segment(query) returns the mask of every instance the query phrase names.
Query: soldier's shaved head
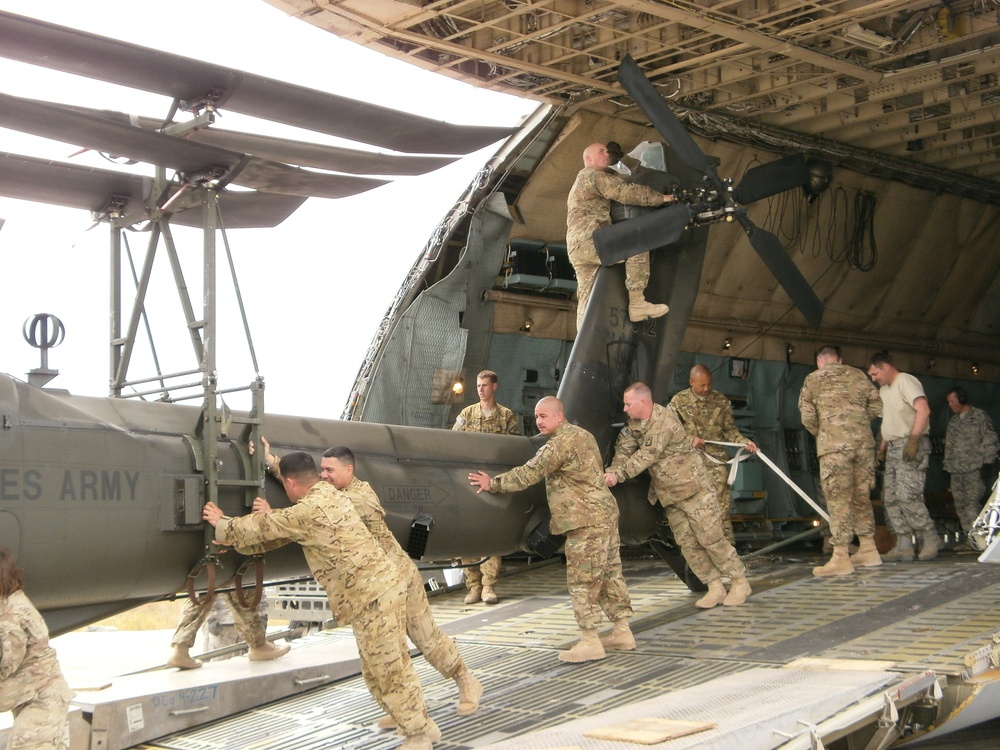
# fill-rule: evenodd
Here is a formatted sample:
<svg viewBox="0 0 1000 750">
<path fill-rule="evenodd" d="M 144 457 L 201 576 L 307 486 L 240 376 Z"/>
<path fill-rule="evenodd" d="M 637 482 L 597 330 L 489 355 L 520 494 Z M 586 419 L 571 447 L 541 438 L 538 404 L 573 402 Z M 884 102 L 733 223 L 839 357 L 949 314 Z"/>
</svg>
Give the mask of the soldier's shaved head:
<svg viewBox="0 0 1000 750">
<path fill-rule="evenodd" d="M 565 422 L 564 410 L 562 402 L 557 398 L 553 396 L 547 396 L 538 401 L 535 407 L 535 412 L 536 424 L 541 434 L 546 435 L 550 435 L 560 426 Z"/>
<path fill-rule="evenodd" d="M 841 362 L 841 355 L 840 348 L 832 345 L 827 345 L 818 350 L 816 357 L 817 365 L 821 367 L 831 362 Z"/>
<path fill-rule="evenodd" d="M 627 388 L 624 393 L 624 412 L 632 419 L 644 420 L 648 419 L 653 410 L 651 389 L 644 382 L 636 382 Z"/>
<path fill-rule="evenodd" d="M 697 363 L 690 371 L 689 376 L 689 382 L 692 392 L 699 397 L 703 397 L 707 395 L 711 389 L 712 381 L 712 374 L 708 367 Z"/>
<path fill-rule="evenodd" d="M 631 395 L 638 399 L 652 400 L 652 393 L 650 388 L 644 382 L 636 382 L 627 388 L 625 392 L 626 396 Z"/>
<path fill-rule="evenodd" d="M 610 163 L 610 159 L 606 145 L 602 143 L 594 143 L 587 147 L 583 153 L 583 158 L 584 166 L 589 168 L 604 169 L 608 167 Z"/>
</svg>

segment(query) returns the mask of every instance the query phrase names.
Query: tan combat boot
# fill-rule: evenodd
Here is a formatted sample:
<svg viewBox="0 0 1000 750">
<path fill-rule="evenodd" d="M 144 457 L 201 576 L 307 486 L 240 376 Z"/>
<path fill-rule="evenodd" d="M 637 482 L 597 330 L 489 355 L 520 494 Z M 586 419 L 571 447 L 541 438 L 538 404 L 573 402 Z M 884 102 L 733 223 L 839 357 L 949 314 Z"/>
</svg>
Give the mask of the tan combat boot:
<svg viewBox="0 0 1000 750">
<path fill-rule="evenodd" d="M 874 541 L 874 537 L 860 537 L 860 545 L 857 553 L 850 556 L 850 561 L 854 567 L 873 567 L 882 565 L 882 560 L 877 549 Z"/>
<path fill-rule="evenodd" d="M 664 304 L 651 303 L 646 300 L 642 291 L 629 291 L 629 306 L 628 311 L 630 321 L 634 323 L 641 322 L 647 319 L 660 317 L 668 313 L 669 307 Z"/>
<path fill-rule="evenodd" d="M 735 606 L 743 604 L 752 592 L 750 585 L 745 577 L 733 577 L 731 584 L 730 591 L 722 602 L 724 606 Z"/>
<path fill-rule="evenodd" d="M 432 720 L 429 720 L 429 727 L 421 734 L 407 736 L 404 741 L 399 747 L 399 750 L 433 750 L 433 743 L 440 739 L 442 735 L 440 730 Z"/>
<path fill-rule="evenodd" d="M 933 559 L 936 557 L 941 547 L 941 538 L 934 529 L 921 533 L 921 548 L 918 556 L 918 560 L 925 561 Z"/>
<path fill-rule="evenodd" d="M 454 676 L 459 692 L 459 701 L 456 712 L 461 716 L 471 715 L 478 710 L 483 691 L 482 685 L 464 664 Z"/>
<path fill-rule="evenodd" d="M 498 598 L 491 584 L 484 584 L 481 593 L 481 600 L 487 604 L 495 604 L 498 602 Z"/>
<path fill-rule="evenodd" d="M 379 730 L 392 730 L 397 728 L 397 722 L 390 714 L 386 714 L 377 721 L 376 725 Z"/>
<path fill-rule="evenodd" d="M 189 646 L 178 645 L 173 647 L 173 651 L 167 662 L 167 666 L 172 667 L 176 667 L 183 670 L 188 670 L 202 667 L 202 661 L 192 658 L 189 654 Z"/>
<path fill-rule="evenodd" d="M 464 600 L 464 604 L 473 604 L 481 601 L 482 597 L 482 592 L 483 590 L 481 586 L 472 586 L 469 590 Z"/>
<path fill-rule="evenodd" d="M 855 571 L 849 556 L 847 545 L 836 545 L 833 549 L 833 553 L 831 559 L 824 565 L 813 568 L 812 574 L 818 577 L 850 575 Z"/>
<path fill-rule="evenodd" d="M 600 639 L 602 645 L 605 651 L 630 651 L 636 649 L 636 643 L 633 635 L 630 629 L 628 619 L 623 617 L 615 620 L 613 629 L 610 634 Z"/>
<path fill-rule="evenodd" d="M 881 556 L 881 560 L 896 562 L 896 561 L 909 562 L 914 560 L 914 552 L 911 538 L 909 534 L 897 536 L 897 544 L 890 551 Z"/>
<path fill-rule="evenodd" d="M 695 604 L 696 607 L 704 609 L 713 608 L 723 602 L 727 594 L 721 579 L 714 579 L 708 583 L 708 592 L 700 599 Z"/>
<path fill-rule="evenodd" d="M 253 661 L 264 661 L 277 659 L 289 652 L 291 645 L 277 646 L 265 640 L 260 646 L 249 646 L 248 660 Z"/>
<path fill-rule="evenodd" d="M 580 641 L 570 649 L 560 652 L 559 659 L 564 662 L 577 663 L 604 659 L 606 655 L 595 628 L 582 631 Z"/>
</svg>

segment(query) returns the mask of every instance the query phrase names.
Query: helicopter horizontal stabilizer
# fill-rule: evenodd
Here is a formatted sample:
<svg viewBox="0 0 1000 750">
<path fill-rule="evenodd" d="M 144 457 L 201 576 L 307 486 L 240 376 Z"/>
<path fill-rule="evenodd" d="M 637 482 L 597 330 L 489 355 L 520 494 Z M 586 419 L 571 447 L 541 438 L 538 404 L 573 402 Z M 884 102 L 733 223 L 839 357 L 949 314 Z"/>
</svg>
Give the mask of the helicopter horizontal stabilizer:
<svg viewBox="0 0 1000 750">
<path fill-rule="evenodd" d="M 689 205 L 677 203 L 644 214 L 632 219 L 619 222 L 595 231 L 593 237 L 599 258 L 604 265 L 612 265 L 635 255 L 674 243 L 680 238 L 691 218 L 691 211 Z"/>
</svg>

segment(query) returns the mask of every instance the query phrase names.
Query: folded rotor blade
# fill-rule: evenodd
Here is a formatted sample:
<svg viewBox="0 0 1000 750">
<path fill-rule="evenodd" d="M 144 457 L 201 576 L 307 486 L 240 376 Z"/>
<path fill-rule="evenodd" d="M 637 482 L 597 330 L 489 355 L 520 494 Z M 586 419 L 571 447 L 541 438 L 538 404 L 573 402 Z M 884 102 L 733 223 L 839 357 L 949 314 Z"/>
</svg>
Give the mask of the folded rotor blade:
<svg viewBox="0 0 1000 750">
<path fill-rule="evenodd" d="M 775 235 L 755 226 L 745 214 L 740 212 L 736 214 L 754 249 L 813 329 L 819 328 L 824 310 L 824 306 Z"/>
<path fill-rule="evenodd" d="M 687 205 L 678 203 L 654 210 L 646 214 L 598 229 L 592 234 L 599 257 L 603 265 L 612 265 L 635 255 L 671 244 L 679 239 L 690 219 L 690 211 Z"/>
<path fill-rule="evenodd" d="M 117 212 L 134 224 L 149 218 L 143 201 L 152 183 L 150 178 L 0 152 L 0 194 L 13 198 L 88 210 L 103 215 L 113 203 Z M 228 228 L 254 228 L 273 227 L 285 220 L 305 201 L 305 197 L 251 192 L 246 193 L 224 192 L 218 198 L 224 224 Z M 203 219 L 199 209 L 172 214 L 173 223 L 201 228 Z"/>
<path fill-rule="evenodd" d="M 387 181 L 349 175 L 321 174 L 203 144 L 197 143 L 54 104 L 0 94 L 0 125 L 13 129 L 180 171 L 189 176 L 208 174 L 225 184 L 232 182 L 263 191 L 295 195 L 337 198 L 360 193 L 385 184 Z"/>
<path fill-rule="evenodd" d="M 810 176 L 804 155 L 800 153 L 785 157 L 772 162 L 755 167 L 747 171 L 733 193 L 734 200 L 741 205 L 746 205 L 755 201 L 807 184 Z"/>
<path fill-rule="evenodd" d="M 643 112 L 650 120 L 654 128 L 662 135 L 681 161 L 705 175 L 711 184 L 720 194 L 724 191 L 724 187 L 711 161 L 697 145 L 663 98 L 649 81 L 630 55 L 626 56 L 619 65 L 618 80 Z"/>
<path fill-rule="evenodd" d="M 207 101 L 230 110 L 407 153 L 468 154 L 513 134 L 514 128 L 456 125 L 427 118 L 173 54 L 5 12 L 0 12 L 0 55 L 15 60 L 165 95 L 183 102 Z"/>
</svg>

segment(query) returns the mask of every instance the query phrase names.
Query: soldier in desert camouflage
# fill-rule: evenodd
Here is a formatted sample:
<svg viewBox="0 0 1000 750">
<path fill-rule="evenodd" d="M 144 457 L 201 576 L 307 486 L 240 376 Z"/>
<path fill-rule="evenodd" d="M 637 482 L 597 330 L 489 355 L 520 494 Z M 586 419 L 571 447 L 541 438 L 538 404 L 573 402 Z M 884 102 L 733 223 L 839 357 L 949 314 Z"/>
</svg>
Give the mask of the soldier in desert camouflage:
<svg viewBox="0 0 1000 750">
<path fill-rule="evenodd" d="M 452 429 L 457 431 L 496 434 L 520 435 L 515 412 L 496 402 L 496 392 L 498 388 L 498 376 L 494 371 L 484 370 L 477 375 L 477 393 L 480 399 L 478 403 L 470 405 L 461 411 Z M 476 564 L 479 558 L 464 558 L 466 587 L 468 591 L 464 603 L 471 604 L 481 601 L 487 604 L 495 604 L 499 601 L 496 592 L 496 583 L 503 569 L 501 556 L 491 556 L 480 564 Z"/>
<path fill-rule="evenodd" d="M 69 750 L 68 705 L 73 695 L 61 673 L 55 652 L 49 645 L 47 628 L 43 619 L 23 591 L 20 572 L 9 550 L 0 547 L 0 712 L 12 711 L 14 718 L 9 750 Z"/>
<path fill-rule="evenodd" d="M 695 603 L 698 608 L 711 608 L 720 604 L 734 606 L 742 604 L 751 593 L 744 566 L 735 549 L 725 538 L 713 487 L 706 473 L 702 459 L 695 451 L 688 435 L 669 409 L 653 402 L 650 388 L 642 382 L 631 385 L 624 393 L 624 410 L 630 419 L 617 438 L 614 457 L 605 474 L 606 484 L 612 486 L 635 477 L 648 468 L 650 478 L 649 503 L 662 505 L 675 539 L 691 569 L 708 588 L 707 594 Z M 731 579 L 731 589 L 727 592 L 722 580 L 723 575 Z"/>
<path fill-rule="evenodd" d="M 299 543 L 315 580 L 325 588 L 331 609 L 339 624 L 350 624 L 354 631 L 361 659 L 363 676 L 374 698 L 396 722 L 405 739 L 400 750 L 430 750 L 441 734 L 435 723 L 429 718 L 419 680 L 411 661 L 405 639 L 406 580 L 403 573 L 396 568 L 363 523 L 348 496 L 321 480 L 312 457 L 303 452 L 294 452 L 282 457 L 279 466 L 282 482 L 292 507 L 235 518 L 225 517 L 219 507 L 209 501 L 203 508 L 203 519 L 215 527 L 217 542 L 233 546 L 242 554 L 258 554 L 291 543 Z"/>
<path fill-rule="evenodd" d="M 535 407 L 536 423 L 540 433 L 550 438 L 527 463 L 491 478 L 483 470 L 469 474 L 470 483 L 481 492 L 505 493 L 522 490 L 544 479 L 551 516 L 550 529 L 553 534 L 566 534 L 565 549 L 568 587 L 576 619 L 581 631 L 581 641 L 559 655 L 560 660 L 573 663 L 604 659 L 606 650 L 632 650 L 636 645 L 628 623 L 633 613 L 621 566 L 617 503 L 603 481 L 601 455 L 595 439 L 589 432 L 566 421 L 562 404 L 557 398 L 549 396 L 540 400 Z M 602 640 L 598 636 L 598 628 L 603 620 L 602 612 L 615 624 L 611 634 Z"/>
<path fill-rule="evenodd" d="M 742 435 L 736 427 L 731 404 L 726 396 L 712 388 L 712 373 L 705 365 L 694 365 L 689 374 L 689 388 L 678 392 L 669 403 L 669 407 L 691 437 L 693 448 L 703 452 L 702 456 L 708 475 L 714 486 L 724 534 L 729 544 L 735 544 L 735 536 L 731 518 L 732 491 L 728 481 L 729 476 L 728 455 L 726 448 L 722 446 L 706 444 L 706 440 L 744 444 L 750 453 L 756 453 L 757 445 Z"/>
<path fill-rule="evenodd" d="M 567 233 L 566 237 L 568 256 L 575 270 L 578 287 L 577 328 L 580 328 L 597 272 L 601 265 L 592 237 L 594 231 L 611 224 L 610 203 L 614 201 L 628 205 L 659 206 L 673 201 L 673 195 L 662 194 L 647 186 L 627 183 L 617 174 L 608 171 L 610 161 L 607 147 L 599 142 L 587 147 L 583 154 L 584 169 L 579 172 L 568 196 Z M 625 261 L 626 282 L 629 298 L 629 318 L 634 322 L 660 317 L 669 311 L 668 305 L 651 303 L 646 300 L 644 293 L 649 280 L 649 252 L 633 256 Z"/>
<path fill-rule="evenodd" d="M 433 618 L 421 575 L 416 565 L 403 549 L 385 522 L 385 512 L 373 488 L 355 476 L 355 456 L 347 446 L 336 446 L 325 451 L 321 460 L 321 478 L 348 497 L 367 528 L 397 569 L 403 572 L 406 582 L 406 633 L 427 660 L 443 677 L 454 680 L 459 689 L 459 703 L 456 712 L 462 717 L 477 712 L 483 688 L 467 667 L 454 642 L 438 627 Z M 280 466 L 267 441 L 262 437 L 265 464 L 276 477 L 280 477 Z M 264 498 L 256 498 L 253 507 L 255 513 L 266 513 L 272 510 Z M 378 721 L 379 728 L 386 729 L 396 728 L 396 721 L 390 714 Z"/>
<path fill-rule="evenodd" d="M 870 496 L 875 478 L 875 444 L 870 422 L 882 414 L 882 402 L 878 392 L 862 370 L 843 364 L 838 347 L 824 346 L 816 355 L 817 370 L 806 377 L 800 392 L 798 404 L 803 426 L 815 436 L 820 467 L 820 479 L 829 512 L 833 555 L 826 564 L 812 569 L 815 576 L 850 575 L 856 566 L 877 566 L 883 564 L 874 543 L 875 521 Z M 859 549 L 855 555 L 849 557 L 849 547 L 855 534 L 859 537 Z"/>
</svg>

